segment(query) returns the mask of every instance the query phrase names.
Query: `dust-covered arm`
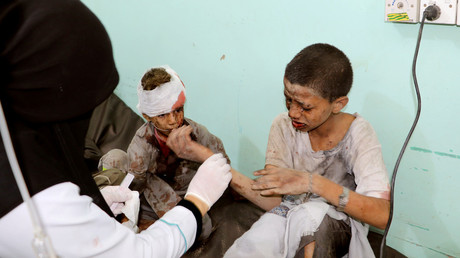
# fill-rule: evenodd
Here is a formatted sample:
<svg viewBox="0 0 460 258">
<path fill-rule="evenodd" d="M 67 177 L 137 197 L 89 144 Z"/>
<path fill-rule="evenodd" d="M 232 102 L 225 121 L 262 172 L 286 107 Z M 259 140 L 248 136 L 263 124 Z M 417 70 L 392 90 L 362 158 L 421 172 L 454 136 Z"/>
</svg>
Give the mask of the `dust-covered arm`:
<svg viewBox="0 0 460 258">
<path fill-rule="evenodd" d="M 263 209 L 267 211 L 277 206 L 281 203 L 281 196 L 264 196 L 260 194 L 260 191 L 256 191 L 252 189 L 252 187 L 254 180 L 246 176 L 234 169 L 231 170 L 232 176 L 232 180 L 230 186 L 238 193 L 256 205 Z"/>
<path fill-rule="evenodd" d="M 255 175 L 262 176 L 253 182 L 252 189 L 258 191 L 261 195 L 266 196 L 290 194 L 298 194 L 311 192 L 324 198 L 333 205 L 339 206 L 339 197 L 342 193 L 344 188 L 340 185 L 318 174 L 312 174 L 308 172 L 298 171 L 292 169 L 280 168 L 268 165 L 266 169 L 255 172 Z M 349 192 L 348 203 L 344 206 L 344 211 L 352 217 L 363 222 L 382 229 L 386 226 L 389 216 L 389 201 L 383 198 L 377 198 L 363 195 L 350 190 Z"/>
</svg>

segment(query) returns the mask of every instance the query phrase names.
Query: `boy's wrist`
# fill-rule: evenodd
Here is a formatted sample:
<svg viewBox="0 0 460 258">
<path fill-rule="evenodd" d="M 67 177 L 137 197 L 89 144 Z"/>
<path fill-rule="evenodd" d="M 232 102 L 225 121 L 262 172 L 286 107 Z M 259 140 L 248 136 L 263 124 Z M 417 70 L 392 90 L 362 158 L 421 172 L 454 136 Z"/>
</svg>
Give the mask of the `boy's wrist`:
<svg viewBox="0 0 460 258">
<path fill-rule="evenodd" d="M 307 187 L 311 187 L 311 191 L 308 192 L 312 192 L 310 193 L 321 196 L 325 195 L 324 194 L 323 189 L 327 189 L 326 185 L 325 187 L 324 184 L 324 177 L 321 176 L 321 175 L 313 173 L 309 173 L 312 175 L 308 177 L 312 178 L 311 179 L 311 185 Z"/>
<path fill-rule="evenodd" d="M 313 173 L 309 172 L 308 175 L 308 186 L 307 193 L 314 193 L 313 184 Z"/>
<path fill-rule="evenodd" d="M 207 159 L 213 155 L 214 155 L 214 152 L 208 148 L 202 145 L 200 146 L 202 146 L 202 150 L 200 152 L 199 159 L 201 160 L 197 160 L 201 163 L 202 163 L 207 160 Z"/>
</svg>

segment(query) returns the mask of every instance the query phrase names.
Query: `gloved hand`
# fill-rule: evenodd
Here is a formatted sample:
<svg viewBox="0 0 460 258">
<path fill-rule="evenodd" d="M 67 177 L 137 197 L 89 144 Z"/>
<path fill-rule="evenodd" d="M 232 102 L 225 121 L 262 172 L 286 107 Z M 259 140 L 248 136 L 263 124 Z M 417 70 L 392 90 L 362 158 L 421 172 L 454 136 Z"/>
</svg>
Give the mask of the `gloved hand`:
<svg viewBox="0 0 460 258">
<path fill-rule="evenodd" d="M 208 158 L 199 168 L 197 172 L 191 181 L 188 188 L 186 195 L 192 195 L 198 198 L 208 205 L 208 210 L 221 196 L 227 187 L 232 177 L 232 175 L 230 171 L 231 167 L 227 163 L 227 161 L 220 152 L 219 154 L 215 154 Z"/>
<path fill-rule="evenodd" d="M 117 215 L 122 213 L 121 211 L 124 206 L 124 202 L 132 198 L 131 190 L 125 187 L 119 186 L 107 186 L 102 189 L 101 188 L 101 193 L 114 215 Z"/>
</svg>

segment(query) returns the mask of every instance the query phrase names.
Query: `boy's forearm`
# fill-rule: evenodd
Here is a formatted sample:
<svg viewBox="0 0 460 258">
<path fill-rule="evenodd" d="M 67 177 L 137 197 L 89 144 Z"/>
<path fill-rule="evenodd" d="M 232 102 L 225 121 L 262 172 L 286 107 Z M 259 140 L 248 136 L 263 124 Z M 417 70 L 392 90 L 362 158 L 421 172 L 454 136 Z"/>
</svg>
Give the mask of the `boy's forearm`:
<svg viewBox="0 0 460 258">
<path fill-rule="evenodd" d="M 198 161 L 199 162 L 203 163 L 205 161 L 211 156 L 215 153 L 210 149 L 207 147 L 203 146 L 199 149 L 201 150 L 197 153 Z"/>
<path fill-rule="evenodd" d="M 230 185 L 234 190 L 247 199 L 256 205 L 263 209 L 267 211 L 277 206 L 281 203 L 281 197 L 276 196 L 272 197 L 265 197 L 260 195 L 259 191 L 255 191 L 251 189 L 251 185 L 253 180 L 237 171 L 232 168 L 231 172 L 232 174 L 232 179 Z"/>
<path fill-rule="evenodd" d="M 347 214 L 356 219 L 363 222 L 381 229 L 385 229 L 389 216 L 389 210 L 390 204 L 388 200 L 366 196 L 362 195 L 350 190 L 349 193 L 348 203 L 346 205 L 344 210 Z M 343 187 L 319 175 L 313 175 L 313 192 L 323 197 L 335 206 L 339 206 L 339 197 L 343 191 Z"/>
</svg>

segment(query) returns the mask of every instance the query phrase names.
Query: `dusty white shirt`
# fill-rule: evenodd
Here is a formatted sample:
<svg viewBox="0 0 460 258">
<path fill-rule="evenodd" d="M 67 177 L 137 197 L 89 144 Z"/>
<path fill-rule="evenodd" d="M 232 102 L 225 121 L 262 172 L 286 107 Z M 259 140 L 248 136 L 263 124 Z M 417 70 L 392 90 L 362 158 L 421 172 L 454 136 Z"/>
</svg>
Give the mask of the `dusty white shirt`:
<svg viewBox="0 0 460 258">
<path fill-rule="evenodd" d="M 79 195 L 79 187 L 69 182 L 55 185 L 40 192 L 32 198 L 37 207 L 47 233 L 50 238 L 58 257 L 179 257 L 194 243 L 197 224 L 192 212 L 181 206 L 177 206 L 167 213 L 158 221 L 140 234 L 136 234 L 110 217 L 91 201 L 91 197 Z M 36 257 L 32 249 L 33 227 L 26 205 L 24 202 L 0 219 L 0 257 Z"/>
<path fill-rule="evenodd" d="M 307 132 L 297 131 L 292 125 L 287 112 L 284 112 L 275 118 L 270 131 L 266 154 L 266 164 L 319 174 L 362 195 L 379 198 L 388 199 L 390 190 L 388 176 L 381 152 L 381 147 L 376 134 L 369 122 L 355 112 L 355 118 L 343 139 L 331 150 L 323 151 L 314 151 L 311 146 L 310 138 Z M 368 226 L 350 218 L 352 235 L 349 250 L 348 257 L 375 257 L 367 239 Z M 310 200 L 306 194 L 283 196 L 283 205 L 292 209 Z M 344 214 L 336 211 L 331 205 L 327 213 L 335 219 L 345 219 Z"/>
<path fill-rule="evenodd" d="M 312 149 L 309 136 L 307 132 L 297 131 L 292 125 L 286 111 L 275 118 L 270 131 L 266 154 L 266 163 L 280 167 L 289 168 L 301 171 L 306 171 L 319 174 L 339 184 L 366 196 L 388 199 L 390 190 L 388 176 L 381 152 L 381 147 L 376 134 L 369 122 L 367 121 L 357 113 L 353 114 L 355 118 L 345 136 L 333 149 L 325 151 L 315 151 Z"/>
</svg>

